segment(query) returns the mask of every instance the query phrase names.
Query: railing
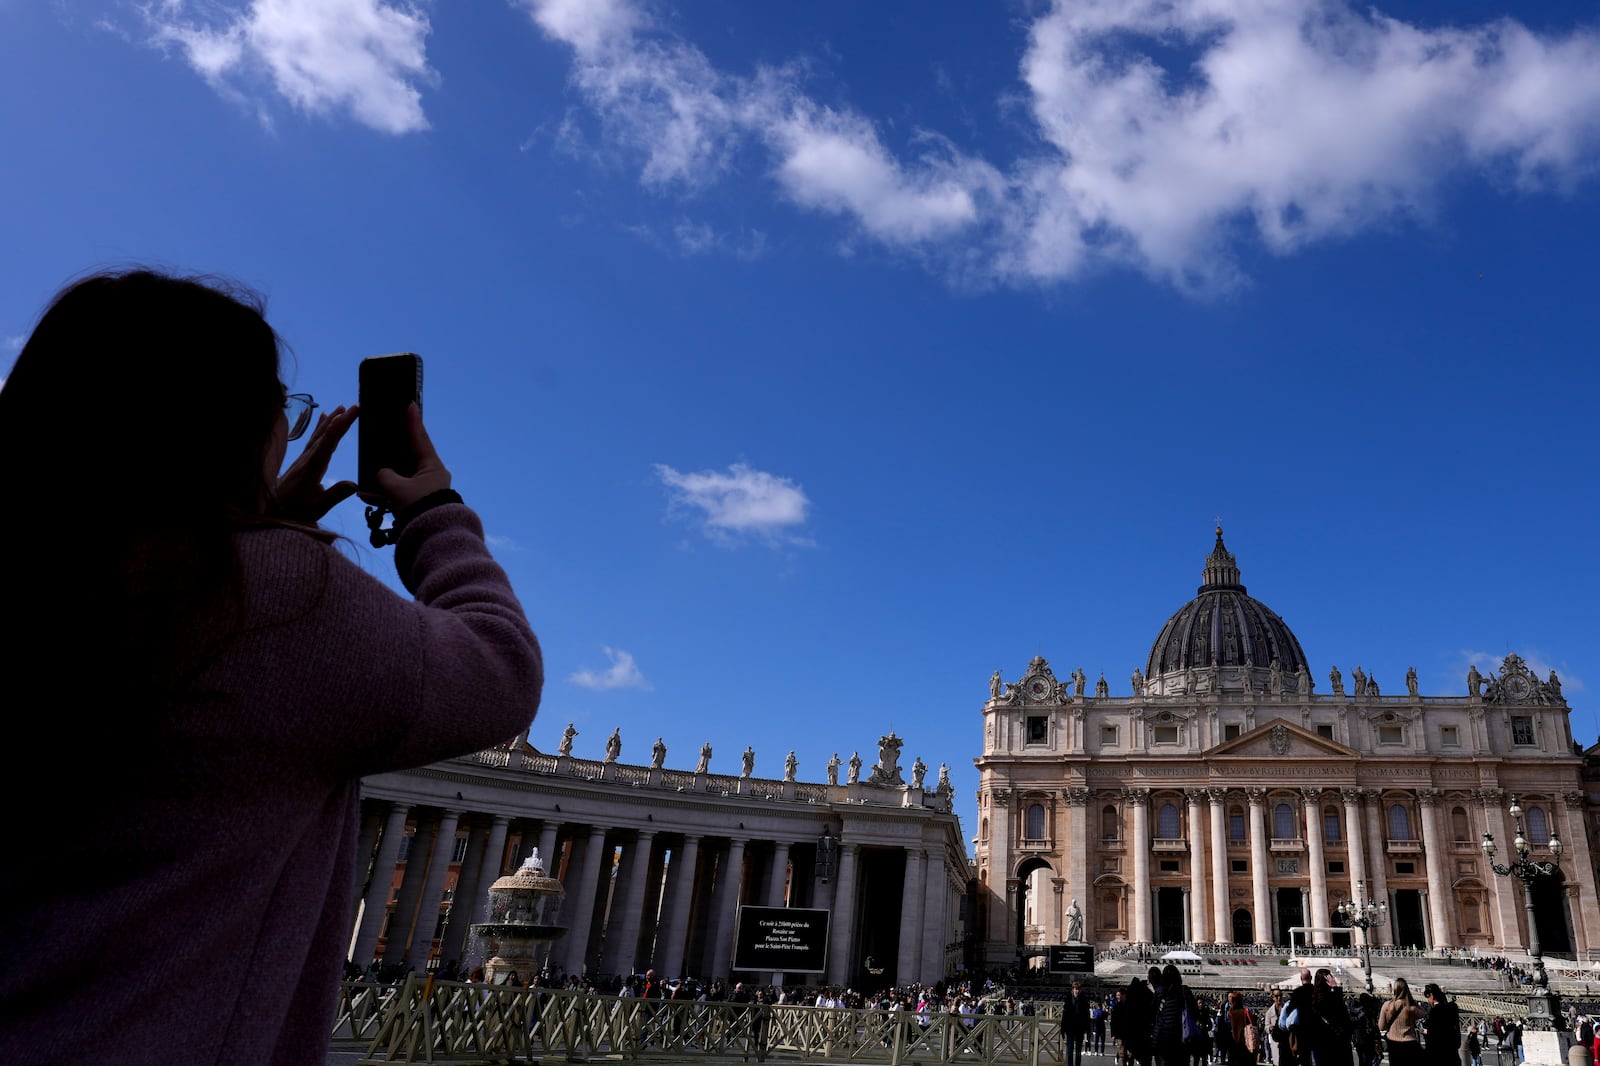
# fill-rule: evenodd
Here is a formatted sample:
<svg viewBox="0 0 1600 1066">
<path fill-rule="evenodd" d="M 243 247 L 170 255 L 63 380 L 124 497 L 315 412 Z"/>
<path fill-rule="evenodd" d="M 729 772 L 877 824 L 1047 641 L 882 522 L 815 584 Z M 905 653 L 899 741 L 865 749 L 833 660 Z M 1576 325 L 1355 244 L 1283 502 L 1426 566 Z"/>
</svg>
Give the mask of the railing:
<svg viewBox="0 0 1600 1066">
<path fill-rule="evenodd" d="M 654 1001 L 573 992 L 439 981 L 411 975 L 404 984 L 384 992 L 369 982 L 348 982 L 341 988 L 340 1015 L 334 1034 L 335 1047 L 346 1051 L 363 1049 L 362 1066 L 407 1062 L 467 1062 L 525 1060 L 541 1056 L 580 1061 L 599 1056 L 679 1062 L 733 1058 L 824 1059 L 828 1062 L 890 1064 L 921 1062 L 1057 1066 L 1066 1057 L 1058 1022 L 1046 1017 L 850 1009 L 696 1001 Z"/>
</svg>

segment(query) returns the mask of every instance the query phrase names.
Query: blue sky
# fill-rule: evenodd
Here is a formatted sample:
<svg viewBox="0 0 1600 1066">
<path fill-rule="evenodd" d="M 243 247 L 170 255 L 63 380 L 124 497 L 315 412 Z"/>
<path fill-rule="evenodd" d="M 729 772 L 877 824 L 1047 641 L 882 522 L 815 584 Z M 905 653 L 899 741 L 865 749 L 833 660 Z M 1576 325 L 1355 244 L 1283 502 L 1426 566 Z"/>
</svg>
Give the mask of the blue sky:
<svg viewBox="0 0 1600 1066">
<path fill-rule="evenodd" d="M 426 421 L 462 492 L 478 509 L 545 645 L 549 678 L 532 742 L 550 751 L 569 720 L 590 757 L 621 727 L 625 761 L 644 762 L 658 734 L 680 768 L 709 740 L 721 772 L 750 744 L 758 775 L 778 777 L 790 748 L 811 781 L 834 751 L 872 761 L 881 732 L 905 737 L 903 761 L 949 762 L 966 834 L 972 835 L 981 706 L 994 669 L 1015 680 L 1036 653 L 1123 693 L 1166 617 L 1194 594 L 1219 515 L 1250 590 L 1295 629 L 1319 678 L 1360 665 L 1394 693 L 1413 664 L 1426 692 L 1461 693 L 1469 661 L 1486 670 L 1511 650 L 1561 675 L 1584 743 L 1600 733 L 1594 404 L 1600 189 L 1600 25 L 1592 3 L 1389 2 L 1374 8 L 1296 0 L 967 4 L 380 0 L 0 2 L 0 247 L 0 340 L 9 361 L 52 292 L 82 270 L 134 261 L 227 275 L 260 288 L 295 357 L 291 383 L 329 405 L 353 400 L 360 357 L 408 349 L 426 357 Z M 352 501 L 331 517 L 364 565 L 393 582 Z M 353 438 L 334 473 L 354 474 Z"/>
</svg>

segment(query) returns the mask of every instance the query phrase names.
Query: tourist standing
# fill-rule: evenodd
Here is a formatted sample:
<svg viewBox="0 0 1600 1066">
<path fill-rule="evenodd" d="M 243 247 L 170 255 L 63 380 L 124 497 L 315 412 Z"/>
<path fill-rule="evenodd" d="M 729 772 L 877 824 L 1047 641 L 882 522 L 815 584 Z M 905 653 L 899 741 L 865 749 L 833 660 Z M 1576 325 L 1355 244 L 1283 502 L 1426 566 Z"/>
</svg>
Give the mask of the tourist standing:
<svg viewBox="0 0 1600 1066">
<path fill-rule="evenodd" d="M 1422 1027 L 1425 1043 L 1425 1061 L 1431 1066 L 1459 1066 L 1459 1052 L 1461 1040 L 1460 1015 L 1456 1004 L 1448 1000 L 1440 985 L 1431 982 L 1425 985 L 1424 992 L 1429 1005 Z"/>
<path fill-rule="evenodd" d="M 1063 1003 L 1063 1011 L 1060 1025 L 1066 1052 L 1066 1066 L 1080 1066 L 1083 1049 L 1091 1026 L 1089 998 L 1085 995 L 1081 983 L 1074 980 L 1069 998 Z"/>
<path fill-rule="evenodd" d="M 1388 1052 L 1388 1066 L 1418 1066 L 1421 1062 L 1420 1025 L 1424 1012 L 1414 999 L 1404 978 L 1395 978 L 1392 995 L 1380 1011 L 1378 1024 Z"/>
</svg>

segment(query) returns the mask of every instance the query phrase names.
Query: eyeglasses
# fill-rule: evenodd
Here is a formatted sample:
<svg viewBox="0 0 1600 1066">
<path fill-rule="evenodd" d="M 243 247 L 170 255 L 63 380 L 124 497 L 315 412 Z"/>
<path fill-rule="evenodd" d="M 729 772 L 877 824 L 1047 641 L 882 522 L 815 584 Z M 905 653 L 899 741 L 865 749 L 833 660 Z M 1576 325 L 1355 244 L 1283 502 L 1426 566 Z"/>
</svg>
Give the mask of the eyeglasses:
<svg viewBox="0 0 1600 1066">
<path fill-rule="evenodd" d="M 286 394 L 283 405 L 288 423 L 287 441 L 293 441 L 302 436 L 310 424 L 312 412 L 319 406 L 309 393 Z"/>
</svg>

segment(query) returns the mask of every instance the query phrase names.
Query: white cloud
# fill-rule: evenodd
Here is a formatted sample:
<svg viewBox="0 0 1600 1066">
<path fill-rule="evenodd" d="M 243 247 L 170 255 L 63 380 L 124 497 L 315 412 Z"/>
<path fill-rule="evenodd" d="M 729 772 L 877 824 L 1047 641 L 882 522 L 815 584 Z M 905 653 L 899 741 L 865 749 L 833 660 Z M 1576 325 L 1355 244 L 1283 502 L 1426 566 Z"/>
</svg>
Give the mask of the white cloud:
<svg viewBox="0 0 1600 1066">
<path fill-rule="evenodd" d="M 1339 0 L 1059 0 L 1030 24 L 1020 65 L 1035 140 L 1003 167 L 964 154 L 952 143 L 924 130 L 911 139 L 908 158 L 897 158 L 868 118 L 811 101 L 801 90 L 801 67 L 764 68 L 747 78 L 717 72 L 700 50 L 659 26 L 626 0 L 519 0 L 545 34 L 574 50 L 573 79 L 611 143 L 641 156 L 644 183 L 698 189 L 728 173 L 745 147 L 757 147 L 783 196 L 802 208 L 847 217 L 873 240 L 991 280 L 1030 284 L 1070 279 L 1104 265 L 1127 265 L 1193 290 L 1232 285 L 1241 240 L 1286 255 L 1310 244 L 1429 214 L 1439 185 L 1466 171 L 1528 189 L 1569 185 L 1594 173 L 1600 141 L 1600 38 L 1592 31 L 1540 36 L 1508 18 L 1473 28 L 1415 26 Z"/>
<path fill-rule="evenodd" d="M 669 510 L 676 513 L 690 512 L 697 516 L 708 538 L 728 546 L 745 537 L 798 546 L 809 546 L 812 542 L 795 532 L 805 523 L 810 503 L 801 487 L 787 478 L 753 469 L 743 464 L 733 464 L 726 472 L 710 471 L 684 473 L 664 464 L 656 465 L 656 474 L 669 491 Z"/>
<path fill-rule="evenodd" d="M 604 646 L 602 650 L 612 664 L 605 671 L 597 672 L 586 668 L 578 670 L 569 676 L 569 682 L 591 689 L 637 688 L 647 689 L 651 687 L 642 674 L 630 653 Z"/>
<path fill-rule="evenodd" d="M 263 95 L 269 89 L 300 110 L 313 115 L 343 113 L 376 130 L 399 135 L 428 128 L 418 86 L 436 84 L 437 76 L 426 63 L 425 44 L 431 26 L 425 13 L 414 5 L 383 0 L 253 0 L 243 10 L 169 0 L 143 9 L 155 44 L 178 47 L 192 67 L 217 89 L 234 98 L 253 102 L 264 113 Z"/>
</svg>

